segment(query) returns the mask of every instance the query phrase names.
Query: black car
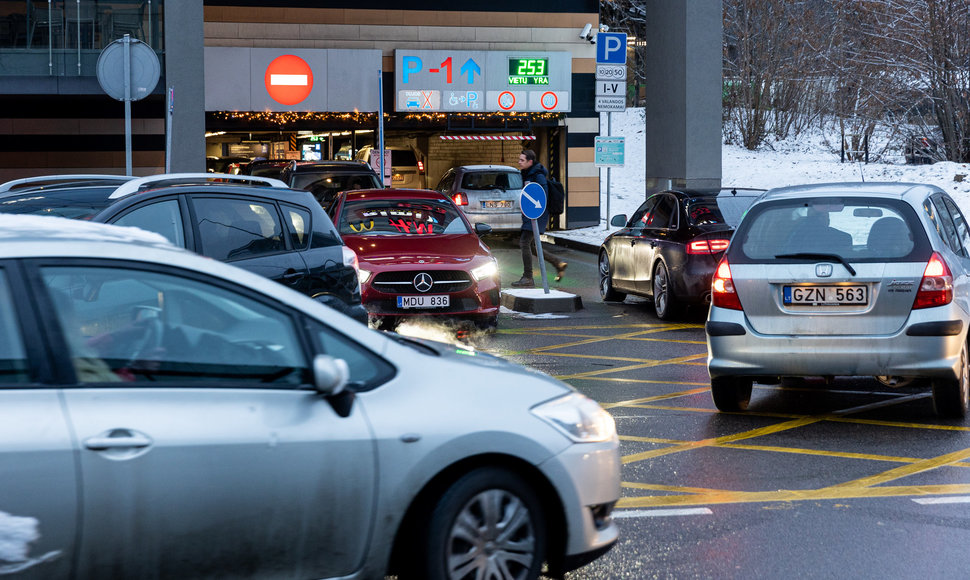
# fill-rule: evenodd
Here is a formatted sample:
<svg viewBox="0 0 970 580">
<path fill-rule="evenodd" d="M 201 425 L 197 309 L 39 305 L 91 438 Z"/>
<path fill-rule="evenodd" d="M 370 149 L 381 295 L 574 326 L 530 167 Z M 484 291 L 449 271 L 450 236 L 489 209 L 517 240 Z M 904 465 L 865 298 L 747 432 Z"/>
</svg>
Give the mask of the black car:
<svg viewBox="0 0 970 580">
<path fill-rule="evenodd" d="M 259 159 L 251 162 L 240 167 L 240 174 L 272 178 L 279 179 L 284 169 L 290 165 L 292 161 L 273 159 Z"/>
<path fill-rule="evenodd" d="M 611 221 L 612 226 L 624 228 L 607 237 L 599 251 L 600 294 L 604 301 L 623 301 L 628 293 L 652 298 L 657 317 L 666 320 L 676 317 L 687 304 L 710 304 L 712 274 L 743 214 L 763 190 L 734 188 L 717 190 L 674 190 L 660 192 L 649 197 L 628 220 L 626 215 L 615 215 Z"/>
<path fill-rule="evenodd" d="M 307 162 L 292 162 L 278 178 L 292 188 L 310 191 L 324 209 L 328 209 L 339 192 L 361 189 L 380 189 L 382 186 L 378 175 L 371 167 L 362 161 L 338 161 Z"/>
<path fill-rule="evenodd" d="M 312 297 L 362 322 L 368 318 L 362 306 L 354 252 L 345 246 L 329 218 L 312 196 L 304 190 L 211 183 L 176 185 L 141 191 L 110 200 L 117 186 L 84 186 L 20 192 L 0 197 L 0 213 L 50 215 L 139 228 L 161 234 L 175 244 L 209 257 L 236 265 L 274 280 Z"/>
</svg>

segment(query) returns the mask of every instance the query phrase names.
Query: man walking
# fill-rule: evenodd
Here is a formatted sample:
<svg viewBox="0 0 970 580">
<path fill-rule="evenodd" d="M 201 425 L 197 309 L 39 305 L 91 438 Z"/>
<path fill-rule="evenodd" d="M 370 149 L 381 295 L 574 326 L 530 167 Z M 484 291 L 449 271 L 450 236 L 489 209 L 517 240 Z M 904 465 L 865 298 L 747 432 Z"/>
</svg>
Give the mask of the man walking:
<svg viewBox="0 0 970 580">
<path fill-rule="evenodd" d="M 520 239 L 519 243 L 522 254 L 523 266 L 523 274 L 521 279 L 510 284 L 514 287 L 525 288 L 534 287 L 532 258 L 534 246 L 534 237 L 531 220 L 523 214 Z M 518 163 L 522 176 L 523 182 L 533 182 L 539 184 L 546 193 L 548 200 L 547 170 L 537 161 L 536 153 L 530 149 L 526 149 L 519 156 Z M 560 281 L 568 264 L 550 252 L 543 250 L 543 258 L 555 267 L 557 272 L 555 280 Z M 544 232 L 549 219 L 547 210 L 548 204 L 546 210 L 536 221 L 540 234 Z"/>
</svg>

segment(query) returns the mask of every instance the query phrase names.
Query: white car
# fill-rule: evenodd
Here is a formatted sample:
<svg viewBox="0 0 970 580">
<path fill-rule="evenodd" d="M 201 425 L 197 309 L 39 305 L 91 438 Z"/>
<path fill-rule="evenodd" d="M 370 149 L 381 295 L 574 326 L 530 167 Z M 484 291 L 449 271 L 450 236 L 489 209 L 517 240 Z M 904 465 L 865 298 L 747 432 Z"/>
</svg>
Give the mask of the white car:
<svg viewBox="0 0 970 580">
<path fill-rule="evenodd" d="M 0 573 L 16 570 L 35 578 L 192 577 L 380 578 L 389 573 L 412 578 L 537 577 L 544 562 L 554 574 L 585 564 L 611 548 L 619 533 L 610 513 L 621 492 L 619 445 L 613 420 L 599 405 L 555 379 L 476 351 L 373 331 L 305 296 L 261 276 L 170 246 L 162 237 L 139 230 L 49 217 L 0 216 L 0 525 Z"/>
</svg>

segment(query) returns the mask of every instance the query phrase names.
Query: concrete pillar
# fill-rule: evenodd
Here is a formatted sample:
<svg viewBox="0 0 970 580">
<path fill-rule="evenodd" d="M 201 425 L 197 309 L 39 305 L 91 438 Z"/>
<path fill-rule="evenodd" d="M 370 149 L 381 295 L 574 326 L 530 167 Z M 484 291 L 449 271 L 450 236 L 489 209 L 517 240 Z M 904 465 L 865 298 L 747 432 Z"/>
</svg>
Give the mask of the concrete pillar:
<svg viewBox="0 0 970 580">
<path fill-rule="evenodd" d="M 175 104 L 172 123 L 170 168 L 172 172 L 205 172 L 205 125 L 203 53 L 204 43 L 204 23 L 203 2 L 196 0 L 164 0 L 164 13 L 165 58 L 164 77 L 167 104 L 168 88 L 174 88 Z"/>
<path fill-rule="evenodd" d="M 668 188 L 719 188 L 721 183 L 722 8 L 720 0 L 653 0 L 645 3 L 646 15 L 647 68 L 645 118 L 646 178 L 646 195 Z"/>
</svg>

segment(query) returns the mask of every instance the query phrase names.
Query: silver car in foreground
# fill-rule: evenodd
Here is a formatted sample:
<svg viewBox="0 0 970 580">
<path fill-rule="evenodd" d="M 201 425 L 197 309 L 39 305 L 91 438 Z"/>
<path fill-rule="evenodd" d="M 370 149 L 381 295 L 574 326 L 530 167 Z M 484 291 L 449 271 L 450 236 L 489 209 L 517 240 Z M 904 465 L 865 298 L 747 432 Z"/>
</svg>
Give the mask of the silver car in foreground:
<svg viewBox="0 0 970 580">
<path fill-rule="evenodd" d="M 559 381 L 473 350 L 373 331 L 303 295 L 260 276 L 172 247 L 162 237 L 139 230 L 47 217 L 0 216 L 0 572 L 18 578 L 384 578 L 536 578 L 545 562 L 554 575 L 588 562 L 612 547 L 619 533 L 610 513 L 620 494 L 619 444 L 612 418 L 600 406 Z"/>
<path fill-rule="evenodd" d="M 714 276 L 712 305 L 706 325 L 712 393 L 715 404 L 722 411 L 744 410 L 748 405 L 754 380 L 771 383 L 785 377 L 873 375 L 891 387 L 927 378 L 936 412 L 945 417 L 965 417 L 968 409 L 968 325 L 970 314 L 970 227 L 951 197 L 935 186 L 903 183 L 839 183 L 771 189 L 750 208 L 742 220 Z"/>
</svg>

